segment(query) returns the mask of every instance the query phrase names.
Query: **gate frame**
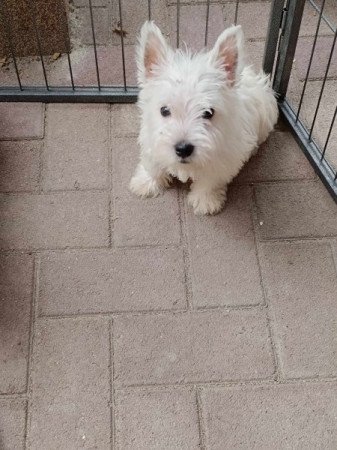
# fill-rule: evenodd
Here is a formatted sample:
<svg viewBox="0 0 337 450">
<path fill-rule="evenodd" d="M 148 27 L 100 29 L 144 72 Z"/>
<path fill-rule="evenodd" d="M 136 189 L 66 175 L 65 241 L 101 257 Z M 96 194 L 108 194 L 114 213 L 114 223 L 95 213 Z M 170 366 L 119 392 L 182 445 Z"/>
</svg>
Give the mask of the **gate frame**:
<svg viewBox="0 0 337 450">
<path fill-rule="evenodd" d="M 325 158 L 325 149 L 329 140 L 336 115 L 337 108 L 336 108 L 327 137 L 325 148 L 322 150 L 312 137 L 312 133 L 299 118 L 299 110 L 301 106 L 302 97 L 296 113 L 286 98 L 287 89 L 290 77 L 306 0 L 273 0 L 272 2 L 267 35 L 264 59 L 263 65 L 264 71 L 272 76 L 273 84 L 273 88 L 277 96 L 281 116 L 289 126 L 293 135 L 307 158 L 317 174 L 330 193 L 335 202 L 337 203 L 337 170 L 332 168 L 328 161 Z M 324 80 L 322 85 L 320 98 L 324 89 L 325 82 L 337 34 L 335 29 L 334 41 Z M 324 0 L 323 0 L 316 32 L 315 40 L 313 45 L 315 46 L 316 42 L 319 25 L 323 14 Z M 307 80 L 311 64 L 311 60 L 315 49 L 313 46 L 305 84 Z M 302 96 L 305 91 L 303 89 Z"/>
</svg>

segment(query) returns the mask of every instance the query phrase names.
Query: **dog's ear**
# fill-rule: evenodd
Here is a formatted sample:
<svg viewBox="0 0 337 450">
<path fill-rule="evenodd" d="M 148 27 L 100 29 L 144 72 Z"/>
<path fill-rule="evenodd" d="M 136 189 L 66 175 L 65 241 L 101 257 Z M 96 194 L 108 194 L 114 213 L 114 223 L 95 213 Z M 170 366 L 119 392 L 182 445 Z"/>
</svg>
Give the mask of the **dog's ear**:
<svg viewBox="0 0 337 450">
<path fill-rule="evenodd" d="M 138 78 L 140 83 L 144 83 L 148 79 L 155 76 L 159 68 L 165 63 L 169 51 L 169 47 L 160 30 L 152 21 L 146 21 L 142 27 L 138 44 L 137 55 Z"/>
<path fill-rule="evenodd" d="M 222 69 L 226 72 L 228 82 L 231 86 L 235 83 L 237 76 L 241 71 L 242 67 L 243 49 L 243 42 L 244 38 L 241 26 L 232 26 L 225 30 L 218 38 L 210 54 L 211 62 Z"/>
</svg>

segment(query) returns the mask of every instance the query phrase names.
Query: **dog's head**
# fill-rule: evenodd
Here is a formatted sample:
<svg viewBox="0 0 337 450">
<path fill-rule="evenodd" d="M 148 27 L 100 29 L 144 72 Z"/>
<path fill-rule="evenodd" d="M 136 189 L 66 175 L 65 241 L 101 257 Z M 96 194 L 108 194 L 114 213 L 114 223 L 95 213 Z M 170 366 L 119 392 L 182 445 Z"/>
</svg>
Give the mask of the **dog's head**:
<svg viewBox="0 0 337 450">
<path fill-rule="evenodd" d="M 204 165 L 223 141 L 226 123 L 233 113 L 235 106 L 235 91 L 241 68 L 243 34 L 240 26 L 233 26 L 224 31 L 219 37 L 211 51 L 193 54 L 188 51 L 174 50 L 167 43 L 158 27 L 152 22 L 146 22 L 142 28 L 138 46 L 137 58 L 139 83 L 141 90 L 139 102 L 142 112 L 143 120 L 140 137 L 142 144 L 154 152 L 151 156 L 164 166 L 187 163 L 194 165 Z"/>
</svg>

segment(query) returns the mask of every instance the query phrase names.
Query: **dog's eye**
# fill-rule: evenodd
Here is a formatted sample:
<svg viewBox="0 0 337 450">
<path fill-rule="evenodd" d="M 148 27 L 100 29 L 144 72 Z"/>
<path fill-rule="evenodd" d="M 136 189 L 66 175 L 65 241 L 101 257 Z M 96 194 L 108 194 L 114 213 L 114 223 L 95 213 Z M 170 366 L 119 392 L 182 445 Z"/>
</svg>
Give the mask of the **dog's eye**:
<svg viewBox="0 0 337 450">
<path fill-rule="evenodd" d="M 162 107 L 161 107 L 160 111 L 162 116 L 165 117 L 170 116 L 171 114 L 171 113 L 168 107 L 164 106 Z"/>
<path fill-rule="evenodd" d="M 202 117 L 204 119 L 210 120 L 213 116 L 214 114 L 214 110 L 215 109 L 211 108 L 210 109 L 203 112 Z"/>
</svg>

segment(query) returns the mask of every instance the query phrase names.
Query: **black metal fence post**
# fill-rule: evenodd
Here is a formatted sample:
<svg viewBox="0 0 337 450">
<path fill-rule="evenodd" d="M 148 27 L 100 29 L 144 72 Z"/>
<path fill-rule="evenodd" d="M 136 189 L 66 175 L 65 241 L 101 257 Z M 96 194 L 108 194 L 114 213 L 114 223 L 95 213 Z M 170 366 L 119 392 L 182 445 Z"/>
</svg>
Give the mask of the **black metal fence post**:
<svg viewBox="0 0 337 450">
<path fill-rule="evenodd" d="M 264 54 L 263 67 L 264 72 L 268 74 L 272 74 L 276 54 L 279 35 L 284 9 L 284 0 L 272 0 L 269 19 L 267 35 L 265 46 Z"/>
<path fill-rule="evenodd" d="M 305 2 L 305 0 L 288 0 L 285 9 L 283 24 L 280 38 L 278 58 L 276 64 L 273 87 L 279 98 L 281 100 L 285 97 L 290 77 L 300 28 L 302 19 Z"/>
</svg>

